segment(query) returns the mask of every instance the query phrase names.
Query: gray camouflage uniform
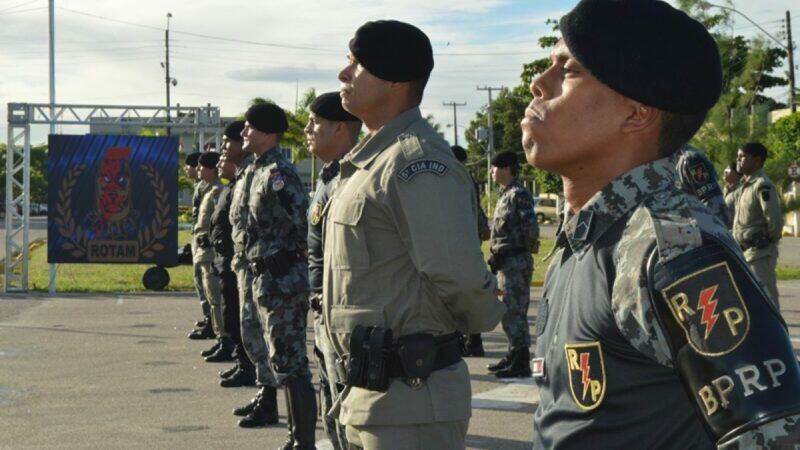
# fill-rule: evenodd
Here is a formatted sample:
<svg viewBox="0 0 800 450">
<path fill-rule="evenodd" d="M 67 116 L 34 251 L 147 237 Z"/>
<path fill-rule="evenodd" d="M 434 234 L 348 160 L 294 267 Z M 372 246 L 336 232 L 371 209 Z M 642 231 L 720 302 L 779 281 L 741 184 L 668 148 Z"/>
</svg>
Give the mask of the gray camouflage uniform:
<svg viewBox="0 0 800 450">
<path fill-rule="evenodd" d="M 195 247 L 193 254 L 193 261 L 196 267 L 200 267 L 202 287 L 210 307 L 210 316 L 213 330 L 218 338 L 229 336 L 225 329 L 222 311 L 222 303 L 221 282 L 213 267 L 215 252 L 211 239 L 211 218 L 220 193 L 224 187 L 218 179 L 208 184 L 199 206 L 197 220 L 193 229 L 193 243 Z"/>
<path fill-rule="evenodd" d="M 695 198 L 676 189 L 675 158 L 665 158 L 641 165 L 615 179 L 574 214 L 567 205 L 547 276 L 537 320 L 534 378 L 540 391 L 540 401 L 534 416 L 534 449 L 630 448 L 707 449 L 758 449 L 789 448 L 800 439 L 800 416 L 796 415 L 768 422 L 721 445 L 715 444 L 704 426 L 698 393 L 687 394 L 687 380 L 675 372 L 686 367 L 686 347 L 675 356 L 663 324 L 674 318 L 657 320 L 655 307 L 665 300 L 652 297 L 650 287 L 657 285 L 666 272 L 650 272 L 650 255 L 655 253 L 658 262 L 666 264 L 684 256 L 694 257 L 697 250 L 703 255 L 714 241 L 725 249 L 726 258 L 742 258 L 724 224 Z M 701 326 L 705 323 L 706 339 L 716 320 L 714 309 L 717 303 L 736 301 L 727 297 L 712 299 L 718 285 L 746 283 L 746 280 L 705 279 L 710 296 L 688 299 Z M 730 401 L 721 407 L 726 409 L 752 394 L 738 384 L 725 391 Z M 774 326 L 775 335 L 789 340 L 774 314 L 762 325 Z M 720 334 L 742 332 L 721 319 L 714 332 Z M 753 296 L 742 300 L 747 309 L 759 307 L 766 297 Z M 780 394 L 781 383 L 770 383 L 757 389 Z M 694 366 L 695 376 L 707 383 L 701 368 Z M 680 280 L 704 273 L 710 266 Z M 712 253 L 707 255 L 712 263 L 719 257 Z M 790 357 L 783 368 L 797 363 Z M 729 365 L 721 369 L 733 373 L 735 368 Z"/>
<path fill-rule="evenodd" d="M 306 332 L 308 303 L 307 222 L 308 196 L 294 167 L 276 147 L 266 152 L 256 159 L 252 165 L 253 172 L 248 204 L 246 256 L 251 266 L 259 261 L 274 261 L 281 257 L 283 261 L 276 264 L 278 270 L 265 270 L 253 277 L 253 296 L 256 300 L 265 338 L 269 343 L 269 359 L 270 367 L 281 385 L 293 379 L 310 379 L 306 349 Z"/>
<path fill-rule="evenodd" d="M 232 227 L 232 236 L 234 244 L 234 253 L 231 264 L 233 270 L 236 274 L 239 291 L 240 326 L 243 345 L 248 356 L 255 366 L 257 382 L 260 386 L 278 387 L 278 383 L 268 364 L 269 350 L 264 338 L 264 332 L 252 293 L 253 280 L 249 271 L 245 254 L 246 230 L 248 211 L 248 202 L 253 175 L 252 165 L 253 155 L 248 155 L 241 163 L 237 171 L 229 217 Z"/>
<path fill-rule="evenodd" d="M 705 154 L 699 149 L 687 145 L 678 150 L 678 161 L 676 167 L 678 175 L 678 187 L 685 192 L 695 196 L 730 228 L 733 216 L 727 205 L 719 184 L 714 166 Z"/>
<path fill-rule="evenodd" d="M 201 180 L 195 183 L 192 201 L 192 233 L 197 222 L 200 205 L 203 197 L 210 187 L 206 182 Z M 202 304 L 204 313 L 210 320 L 210 305 L 206 297 L 205 290 L 203 286 L 203 279 L 200 265 L 196 264 L 193 257 L 194 281 L 195 289 Z M 193 256 L 196 253 L 197 247 L 194 237 L 192 235 L 191 246 Z"/>
<path fill-rule="evenodd" d="M 504 292 L 502 300 L 507 308 L 502 320 L 502 327 L 508 339 L 510 349 L 527 348 L 531 343 L 527 316 L 530 300 L 530 286 L 533 269 L 533 261 L 531 253 L 538 240 L 539 230 L 535 212 L 533 198 L 529 192 L 515 178 L 509 185 L 501 189 L 495 209 L 491 230 L 490 245 L 492 266 L 497 272 L 498 288 Z"/>
</svg>

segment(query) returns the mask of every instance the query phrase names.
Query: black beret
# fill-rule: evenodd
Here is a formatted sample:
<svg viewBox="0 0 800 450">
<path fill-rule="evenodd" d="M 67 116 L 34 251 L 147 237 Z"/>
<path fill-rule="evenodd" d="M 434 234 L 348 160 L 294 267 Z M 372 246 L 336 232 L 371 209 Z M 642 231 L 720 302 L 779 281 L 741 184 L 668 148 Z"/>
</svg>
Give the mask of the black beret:
<svg viewBox="0 0 800 450">
<path fill-rule="evenodd" d="M 288 123 L 286 115 L 282 108 L 272 103 L 260 103 L 252 106 L 248 109 L 245 115 L 246 121 L 255 129 L 264 133 L 282 133 L 288 130 Z"/>
<path fill-rule="evenodd" d="M 200 152 L 194 152 L 188 154 L 185 159 L 185 165 L 188 165 L 193 167 L 197 166 L 200 155 Z"/>
<path fill-rule="evenodd" d="M 518 159 L 516 154 L 510 151 L 506 151 L 497 154 L 491 161 L 491 165 L 499 168 L 512 167 L 518 167 Z"/>
<path fill-rule="evenodd" d="M 227 125 L 225 129 L 224 134 L 229 140 L 240 142 L 243 140 L 241 133 L 244 128 L 244 120 L 237 120 Z"/>
<path fill-rule="evenodd" d="M 356 121 L 360 122 L 360 120 L 345 110 L 342 106 L 340 92 L 330 92 L 319 95 L 310 106 L 310 111 L 317 116 L 331 121 L 342 122 Z"/>
<path fill-rule="evenodd" d="M 220 158 L 220 154 L 216 152 L 205 152 L 199 155 L 199 164 L 204 167 L 212 169 L 216 167 L 218 162 Z"/>
<path fill-rule="evenodd" d="M 704 113 L 714 105 L 720 97 L 722 86 L 722 75 L 720 55 L 715 41 L 704 26 L 681 11 L 660 0 L 582 0 L 575 8 L 560 20 L 560 29 L 565 43 L 575 58 L 597 79 L 624 96 L 668 112 L 683 114 Z"/>
<path fill-rule="evenodd" d="M 768 151 L 766 147 L 762 144 L 758 142 L 749 142 L 744 144 L 741 148 L 743 152 L 749 155 L 759 157 L 766 160 L 768 156 Z"/>
<path fill-rule="evenodd" d="M 456 145 L 451 147 L 451 150 L 454 155 L 458 161 L 463 163 L 467 159 L 467 155 L 466 151 L 463 147 Z"/>
<path fill-rule="evenodd" d="M 415 26 L 402 22 L 391 20 L 381 20 L 366 23 L 358 29 L 349 44 L 350 51 L 357 61 L 372 74 L 384 80 L 394 82 L 406 82 L 427 79 L 434 66 L 432 46 L 427 35 Z"/>
</svg>

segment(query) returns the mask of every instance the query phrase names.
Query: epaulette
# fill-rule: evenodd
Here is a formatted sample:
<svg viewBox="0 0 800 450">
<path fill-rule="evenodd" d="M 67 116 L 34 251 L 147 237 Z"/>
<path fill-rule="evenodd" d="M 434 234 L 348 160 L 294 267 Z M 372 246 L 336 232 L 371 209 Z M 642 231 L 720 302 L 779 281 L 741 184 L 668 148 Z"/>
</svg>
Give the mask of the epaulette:
<svg viewBox="0 0 800 450">
<path fill-rule="evenodd" d="M 693 212 L 686 194 L 676 190 L 665 190 L 657 193 L 647 199 L 643 204 L 650 216 L 655 233 L 660 260 L 665 263 L 686 252 L 701 246 L 702 242 L 701 229 L 694 217 Z"/>
<path fill-rule="evenodd" d="M 413 161 L 421 158 L 425 156 L 420 140 L 415 134 L 407 133 L 401 133 L 397 139 L 406 161 Z"/>
</svg>

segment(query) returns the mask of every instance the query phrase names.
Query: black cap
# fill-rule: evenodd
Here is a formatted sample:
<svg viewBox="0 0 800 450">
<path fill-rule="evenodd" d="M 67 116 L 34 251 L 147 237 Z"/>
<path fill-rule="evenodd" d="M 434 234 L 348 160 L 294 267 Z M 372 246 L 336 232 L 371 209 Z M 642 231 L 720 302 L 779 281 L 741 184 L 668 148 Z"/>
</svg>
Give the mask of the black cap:
<svg viewBox="0 0 800 450">
<path fill-rule="evenodd" d="M 560 20 L 560 28 L 564 41 L 574 57 L 597 79 L 626 97 L 668 112 L 683 114 L 704 113 L 714 105 L 721 95 L 722 75 L 720 55 L 715 41 L 704 26 L 681 11 L 660 0 L 582 0 L 574 9 Z"/>
<path fill-rule="evenodd" d="M 345 110 L 342 106 L 340 92 L 330 92 L 319 95 L 310 106 L 310 111 L 317 116 L 331 121 L 342 122 L 360 122 L 360 120 Z"/>
<path fill-rule="evenodd" d="M 406 82 L 427 79 L 434 66 L 432 46 L 426 34 L 416 27 L 407 23 L 391 20 L 370 21 L 360 27 L 350 41 L 349 46 L 351 52 L 358 62 L 372 74 L 384 80 L 394 82 Z"/>
<path fill-rule="evenodd" d="M 497 154 L 491 161 L 491 165 L 499 168 L 512 167 L 518 167 L 518 159 L 516 154 L 510 151 L 506 151 Z"/>
<path fill-rule="evenodd" d="M 451 150 L 454 155 L 458 161 L 463 163 L 467 158 L 467 154 L 466 150 L 462 147 L 457 145 L 453 146 L 451 146 Z"/>
<path fill-rule="evenodd" d="M 188 154 L 185 159 L 185 165 L 188 165 L 193 167 L 197 166 L 200 155 L 200 152 L 194 152 Z"/>
<path fill-rule="evenodd" d="M 227 125 L 225 129 L 224 134 L 229 140 L 240 142 L 243 140 L 241 133 L 243 131 L 245 122 L 242 120 L 237 120 Z"/>
<path fill-rule="evenodd" d="M 758 142 L 749 142 L 742 145 L 741 150 L 745 153 L 749 155 L 759 157 L 763 160 L 766 160 L 768 157 L 768 151 L 766 147 L 762 144 Z"/>
<path fill-rule="evenodd" d="M 199 155 L 199 164 L 204 167 L 212 169 L 216 167 L 220 159 L 220 154 L 216 152 L 205 152 Z"/>
<path fill-rule="evenodd" d="M 248 109 L 245 115 L 245 119 L 251 126 L 257 130 L 267 134 L 274 133 L 282 133 L 288 130 L 288 123 L 286 115 L 282 108 L 272 103 L 260 103 L 252 106 Z"/>
</svg>

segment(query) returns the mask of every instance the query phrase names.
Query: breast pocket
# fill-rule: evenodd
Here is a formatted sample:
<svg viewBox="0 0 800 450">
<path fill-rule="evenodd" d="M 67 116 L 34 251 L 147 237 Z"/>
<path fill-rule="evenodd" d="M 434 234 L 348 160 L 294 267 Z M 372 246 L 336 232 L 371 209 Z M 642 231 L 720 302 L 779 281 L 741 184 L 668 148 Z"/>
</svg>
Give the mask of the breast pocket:
<svg viewBox="0 0 800 450">
<path fill-rule="evenodd" d="M 332 228 L 327 238 L 333 239 L 333 251 L 331 257 L 331 264 L 334 269 L 363 270 L 369 268 L 369 255 L 363 218 L 364 214 L 365 198 L 361 195 L 357 196 L 336 198 L 329 211 Z"/>
</svg>

